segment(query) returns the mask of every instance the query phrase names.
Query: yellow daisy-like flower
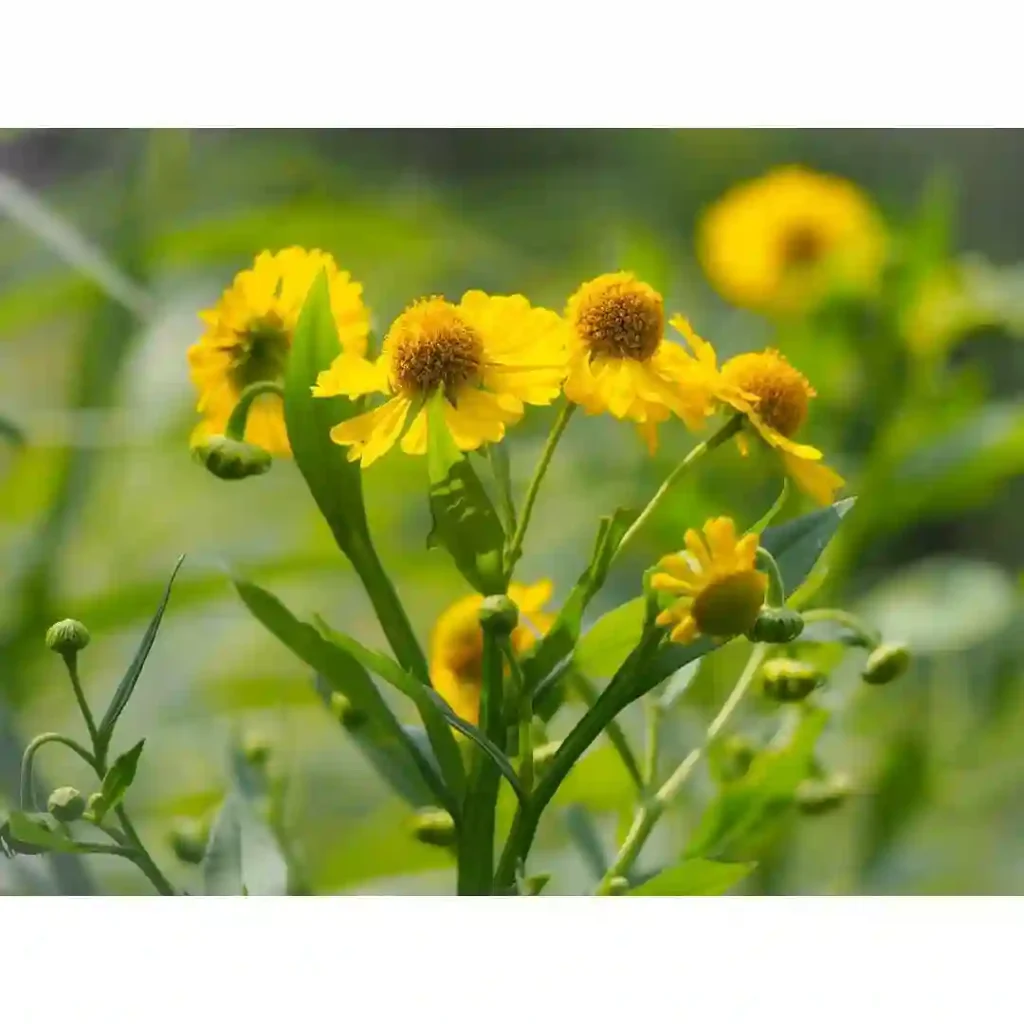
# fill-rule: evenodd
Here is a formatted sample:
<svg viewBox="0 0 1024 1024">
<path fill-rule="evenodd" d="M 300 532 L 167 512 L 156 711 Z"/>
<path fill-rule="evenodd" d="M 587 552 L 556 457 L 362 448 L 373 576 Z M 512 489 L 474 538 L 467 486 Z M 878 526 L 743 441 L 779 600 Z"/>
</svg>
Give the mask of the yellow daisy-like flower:
<svg viewBox="0 0 1024 1024">
<path fill-rule="evenodd" d="M 713 346 L 695 333 L 684 317 L 674 317 L 670 322 L 687 340 L 694 355 L 685 355 L 694 365 L 694 372 L 703 374 L 718 401 L 745 415 L 750 425 L 765 442 L 779 452 L 787 473 L 801 489 L 821 505 L 830 504 L 845 480 L 822 462 L 822 453 L 817 448 L 791 440 L 807 419 L 810 400 L 816 393 L 809 381 L 776 350 L 742 354 L 727 361 L 719 371 Z M 737 439 L 742 454 L 748 454 L 747 438 L 740 434 Z"/>
<path fill-rule="evenodd" d="M 434 687 L 460 717 L 474 724 L 478 722 L 482 680 L 483 632 L 478 618 L 483 597 L 476 593 L 456 601 L 438 619 L 431 637 L 430 675 Z M 523 654 L 533 646 L 538 636 L 543 636 L 554 622 L 555 616 L 542 610 L 551 597 L 553 587 L 550 581 L 544 580 L 532 585 L 511 584 L 507 594 L 519 609 L 520 621 L 510 637 L 516 654 Z"/>
<path fill-rule="evenodd" d="M 662 295 L 629 272 L 607 273 L 583 284 L 567 303 L 566 318 L 571 329 L 569 340 L 569 370 L 564 389 L 567 397 L 591 414 L 608 412 L 617 418 L 634 420 L 652 455 L 657 447 L 657 426 L 675 413 L 693 430 L 700 430 L 710 407 L 710 394 L 688 375 L 686 361 L 678 359 L 678 346 L 664 339 L 664 312 Z"/>
<path fill-rule="evenodd" d="M 343 350 L 356 356 L 365 355 L 369 325 L 368 313 L 361 300 L 362 286 L 337 267 L 331 254 L 292 246 L 273 254 L 265 251 L 256 258 L 253 267 L 238 273 L 215 307 L 200 314 L 207 327 L 200 341 L 188 350 L 191 377 L 200 394 L 198 410 L 202 418 L 193 435 L 193 444 L 210 435 L 222 434 L 242 391 L 254 382 L 283 380 L 295 326 L 310 287 L 322 269 L 327 272 L 332 310 Z M 276 455 L 290 455 L 281 399 L 273 394 L 259 397 L 249 411 L 245 439 Z"/>
<path fill-rule="evenodd" d="M 754 567 L 759 540 L 758 534 L 747 534 L 737 540 L 734 522 L 728 516 L 707 520 L 701 532 L 690 528 L 685 535 L 686 551 L 665 556 L 658 563 L 659 572 L 652 574 L 651 584 L 655 589 L 679 598 L 656 619 L 658 625 L 672 627 L 670 637 L 672 641 L 686 644 L 701 634 L 719 640 L 747 632 L 754 624 L 764 603 L 768 581 L 767 576 Z"/>
<path fill-rule="evenodd" d="M 776 168 L 760 178 L 735 186 L 706 211 L 698 232 L 698 253 L 709 278 L 722 295 L 738 305 L 767 312 L 789 313 L 802 311 L 830 286 L 857 292 L 869 291 L 877 282 L 886 256 L 887 242 L 883 221 L 866 196 L 850 181 L 795 166 Z"/>
<path fill-rule="evenodd" d="M 314 396 L 344 395 L 351 397 L 380 392 L 390 399 L 378 408 L 337 425 L 330 433 L 335 442 L 349 447 L 348 458 L 368 466 L 401 440 L 401 449 L 409 454 L 425 454 L 427 447 L 427 410 L 421 405 L 440 389 L 447 400 L 444 407 L 446 423 L 460 450 L 475 450 L 486 442 L 501 442 L 507 426 L 516 423 L 524 414 L 524 404 L 548 405 L 558 396 L 565 373 L 565 331 L 561 319 L 552 311 L 532 307 L 523 295 L 491 297 L 479 291 L 469 291 L 457 305 L 436 297 L 417 301 L 394 320 L 375 363 L 346 352 L 318 377 Z M 421 406 L 406 430 L 406 421 L 415 403 Z"/>
</svg>

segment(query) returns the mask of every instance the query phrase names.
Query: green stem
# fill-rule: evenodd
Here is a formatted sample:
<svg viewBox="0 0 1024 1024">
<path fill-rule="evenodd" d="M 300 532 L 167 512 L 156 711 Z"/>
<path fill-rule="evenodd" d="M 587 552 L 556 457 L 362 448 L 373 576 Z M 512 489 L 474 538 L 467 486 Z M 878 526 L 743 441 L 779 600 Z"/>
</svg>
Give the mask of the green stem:
<svg viewBox="0 0 1024 1024">
<path fill-rule="evenodd" d="M 123 806 L 119 804 L 115 812 L 128 840 L 131 845 L 127 848 L 131 854 L 131 859 L 143 872 L 161 895 L 168 896 L 173 896 L 177 895 L 176 891 L 159 869 L 146 850 L 127 813 Z"/>
<path fill-rule="evenodd" d="M 741 415 L 735 415 L 708 439 L 696 445 L 672 471 L 624 535 L 612 557 L 613 562 L 640 530 L 644 527 L 679 480 L 699 459 L 719 446 L 737 433 L 744 426 L 745 418 Z"/>
<path fill-rule="evenodd" d="M 76 652 L 63 657 L 69 674 L 76 700 L 85 721 L 94 750 L 98 754 L 101 749 L 100 736 L 93 716 L 84 694 L 78 674 Z"/>
<path fill-rule="evenodd" d="M 385 635 L 399 663 L 423 683 L 429 685 L 429 672 L 426 660 L 395 588 L 382 564 L 369 536 L 353 533 L 348 537 L 343 549 L 360 578 L 373 606 Z"/>
<path fill-rule="evenodd" d="M 881 643 L 881 634 L 861 621 L 858 617 L 847 611 L 837 608 L 819 608 L 802 613 L 805 624 L 823 621 L 833 621 L 846 627 L 863 641 L 868 648 L 873 649 Z"/>
<path fill-rule="evenodd" d="M 561 410 L 550 432 L 528 488 L 524 501 L 518 525 L 509 546 L 506 561 L 506 575 L 510 580 L 512 572 L 522 553 L 522 546 L 536 500 L 542 483 L 557 446 L 577 406 L 569 401 Z"/>
<path fill-rule="evenodd" d="M 661 705 L 650 693 L 643 697 L 643 703 L 645 719 L 645 737 L 644 760 L 642 775 L 642 783 L 644 792 L 650 792 L 656 784 L 657 776 L 660 735 Z"/>
<path fill-rule="evenodd" d="M 767 602 L 769 607 L 780 608 L 785 604 L 786 597 L 784 584 L 779 566 L 773 555 L 767 549 L 759 547 L 756 553 L 756 567 L 768 575 Z"/>
<path fill-rule="evenodd" d="M 493 761 L 474 745 L 471 752 L 465 800 L 458 838 L 457 857 L 457 895 L 484 896 L 492 894 L 496 806 L 501 774 Z M 504 749 L 506 741 L 503 707 L 503 676 L 502 635 L 505 626 L 483 619 L 482 683 L 479 718 L 481 727 L 489 739 Z"/>
<path fill-rule="evenodd" d="M 29 743 L 24 752 L 22 762 L 20 792 L 20 803 L 23 810 L 30 810 L 33 796 L 32 791 L 32 779 L 33 763 L 36 752 L 44 745 L 48 743 L 59 743 L 71 749 L 96 771 L 96 764 L 93 756 L 82 746 L 70 738 L 54 732 L 49 732 L 38 735 Z"/>
<path fill-rule="evenodd" d="M 225 436 L 235 441 L 243 441 L 250 407 L 257 398 L 267 394 L 275 394 L 283 399 L 284 393 L 282 386 L 276 382 L 268 381 L 260 381 L 252 384 L 243 390 L 228 419 L 225 431 Z"/>
<path fill-rule="evenodd" d="M 526 686 L 521 667 L 512 646 L 510 636 L 502 635 L 499 639 L 499 644 L 510 674 L 510 680 L 515 698 L 515 719 L 518 725 L 519 776 L 524 792 L 528 797 L 533 787 L 533 775 L 534 771 L 532 721 L 533 717 L 532 698 Z"/>
<path fill-rule="evenodd" d="M 755 645 L 738 681 L 716 717 L 708 727 L 703 743 L 687 756 L 649 801 L 642 806 L 635 818 L 616 859 L 595 891 L 596 895 L 608 895 L 613 878 L 627 875 L 655 826 L 710 745 L 722 730 L 749 689 L 766 654 L 767 645 Z"/>
</svg>

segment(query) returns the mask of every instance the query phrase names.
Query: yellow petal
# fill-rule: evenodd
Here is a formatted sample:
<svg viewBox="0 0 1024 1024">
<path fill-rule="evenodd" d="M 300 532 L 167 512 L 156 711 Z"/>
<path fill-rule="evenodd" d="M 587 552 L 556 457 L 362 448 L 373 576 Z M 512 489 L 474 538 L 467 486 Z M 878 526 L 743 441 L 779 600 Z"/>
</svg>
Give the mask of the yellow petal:
<svg viewBox="0 0 1024 1024">
<path fill-rule="evenodd" d="M 698 592 L 700 588 L 698 584 L 691 579 L 678 578 L 667 573 L 653 573 L 650 582 L 654 589 L 677 595 L 692 595 Z"/>
<path fill-rule="evenodd" d="M 844 479 L 837 473 L 819 461 L 803 459 L 794 454 L 784 451 L 782 455 L 787 474 L 795 481 L 800 489 L 806 493 L 820 505 L 824 506 L 833 503 L 836 493 L 845 483 Z"/>
<path fill-rule="evenodd" d="M 703 531 L 715 562 L 732 563 L 734 559 L 736 547 L 736 535 L 733 521 L 727 517 L 719 517 L 705 522 Z"/>
<path fill-rule="evenodd" d="M 386 371 L 382 361 L 372 362 L 355 355 L 344 353 L 336 358 L 328 369 L 320 373 L 312 390 L 313 397 L 328 397 L 340 395 L 352 398 L 375 392 L 389 393 Z"/>
<path fill-rule="evenodd" d="M 396 397 L 378 408 L 338 424 L 330 432 L 331 439 L 339 444 L 352 446 L 347 458 L 353 461 L 360 458 L 364 468 L 370 465 L 388 451 L 398 439 L 402 431 L 411 402 L 403 397 Z"/>
<path fill-rule="evenodd" d="M 712 567 L 713 561 L 704 540 L 698 531 L 691 528 L 686 531 L 684 538 L 687 550 L 695 557 L 700 564 L 702 568 L 707 569 Z"/>
<path fill-rule="evenodd" d="M 486 442 L 500 442 L 504 436 L 506 424 L 520 419 L 522 406 L 518 403 L 518 412 L 511 408 L 509 400 L 489 392 L 468 388 L 458 394 L 455 405 L 446 402 L 444 409 L 446 423 L 456 443 L 462 451 L 475 450 Z"/>
<path fill-rule="evenodd" d="M 673 642 L 680 643 L 687 643 L 693 640 L 696 636 L 698 631 L 696 621 L 688 614 L 670 634 L 670 638 Z"/>
<path fill-rule="evenodd" d="M 414 455 L 425 455 L 427 451 L 428 437 L 428 415 L 425 406 L 417 413 L 401 441 L 401 450 L 407 454 Z"/>
</svg>

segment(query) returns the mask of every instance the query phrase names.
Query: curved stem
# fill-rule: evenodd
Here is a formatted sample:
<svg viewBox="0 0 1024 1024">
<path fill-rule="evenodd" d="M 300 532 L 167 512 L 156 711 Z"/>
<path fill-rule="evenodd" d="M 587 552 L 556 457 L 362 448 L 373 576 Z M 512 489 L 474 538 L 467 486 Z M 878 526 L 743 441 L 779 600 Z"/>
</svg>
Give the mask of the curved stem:
<svg viewBox="0 0 1024 1024">
<path fill-rule="evenodd" d="M 283 399 L 284 392 L 281 385 L 272 381 L 260 381 L 252 384 L 243 390 L 228 419 L 225 431 L 225 436 L 235 441 L 243 441 L 250 407 L 256 399 L 267 394 L 275 394 Z"/>
<path fill-rule="evenodd" d="M 773 555 L 766 548 L 758 547 L 756 554 L 756 563 L 758 568 L 768 575 L 767 603 L 769 607 L 780 608 L 785 604 L 785 587 L 779 566 Z"/>
<path fill-rule="evenodd" d="M 745 421 L 744 415 L 736 415 L 724 424 L 719 430 L 706 440 L 696 445 L 672 471 L 624 535 L 612 557 L 612 562 L 650 519 L 680 478 L 704 455 L 718 447 L 741 429 Z"/>
<path fill-rule="evenodd" d="M 597 887 L 595 895 L 608 895 L 614 878 L 626 875 L 635 862 L 644 844 L 659 820 L 710 745 L 722 730 L 747 692 L 766 654 L 767 645 L 756 644 L 733 690 L 708 728 L 702 744 L 690 752 L 656 793 L 638 812 L 615 861 Z"/>
<path fill-rule="evenodd" d="M 879 632 L 861 621 L 858 617 L 847 611 L 837 608 L 822 608 L 808 611 L 803 613 L 804 624 L 823 621 L 833 621 L 844 626 L 852 632 L 868 647 L 872 649 L 881 643 L 881 636 Z"/>
<path fill-rule="evenodd" d="M 20 803 L 23 810 L 29 810 L 32 799 L 32 776 L 33 762 L 36 752 L 44 745 L 48 743 L 59 743 L 71 749 L 96 771 L 96 763 L 92 755 L 82 746 L 68 737 L 54 732 L 49 732 L 38 735 L 29 743 L 24 752 L 22 760 L 20 792 Z"/>
<path fill-rule="evenodd" d="M 562 409 L 551 430 L 527 490 L 516 531 L 509 545 L 506 561 L 506 577 L 511 579 L 511 574 L 522 553 L 522 546 L 536 500 L 542 483 L 557 446 L 577 406 L 569 401 Z"/>
</svg>

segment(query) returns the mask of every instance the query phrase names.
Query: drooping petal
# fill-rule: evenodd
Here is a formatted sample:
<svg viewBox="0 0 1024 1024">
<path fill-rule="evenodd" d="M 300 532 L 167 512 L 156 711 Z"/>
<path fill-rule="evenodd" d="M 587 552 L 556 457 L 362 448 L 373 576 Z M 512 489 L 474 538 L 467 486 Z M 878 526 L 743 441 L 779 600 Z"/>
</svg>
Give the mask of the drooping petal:
<svg viewBox="0 0 1024 1024">
<path fill-rule="evenodd" d="M 331 430 L 329 437 L 338 444 L 350 446 L 348 457 L 350 461 L 360 460 L 365 469 L 384 454 L 395 444 L 402 432 L 411 403 L 406 397 L 398 396 L 373 410 L 340 423 Z"/>
<path fill-rule="evenodd" d="M 352 354 L 344 353 L 334 359 L 330 367 L 319 374 L 311 392 L 314 397 L 328 397 L 341 395 L 346 397 L 353 398 L 372 393 L 389 393 L 386 368 L 381 360 L 373 362 Z"/>
<path fill-rule="evenodd" d="M 796 482 L 799 488 L 807 494 L 820 505 L 825 506 L 833 503 L 836 492 L 846 483 L 842 477 L 822 462 L 815 460 L 808 460 L 788 451 L 783 451 L 782 457 L 787 474 Z"/>
</svg>

